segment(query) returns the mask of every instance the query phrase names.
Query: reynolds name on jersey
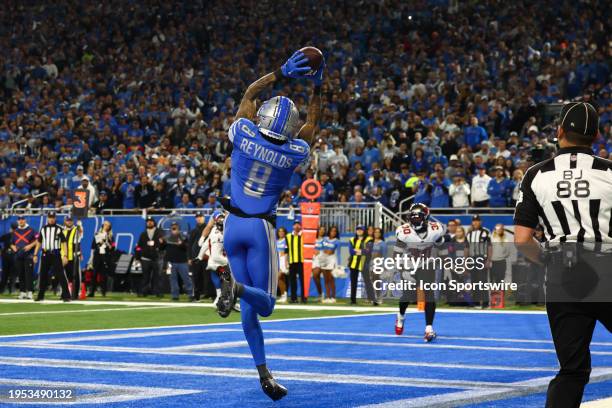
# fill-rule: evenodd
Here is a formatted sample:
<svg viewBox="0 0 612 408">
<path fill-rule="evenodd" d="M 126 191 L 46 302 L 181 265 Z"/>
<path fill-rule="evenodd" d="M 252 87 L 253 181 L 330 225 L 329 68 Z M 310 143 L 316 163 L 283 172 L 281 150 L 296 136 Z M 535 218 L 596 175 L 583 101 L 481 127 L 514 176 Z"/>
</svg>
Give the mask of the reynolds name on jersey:
<svg viewBox="0 0 612 408">
<path fill-rule="evenodd" d="M 282 144 L 276 144 L 264 138 L 256 124 L 245 118 L 240 118 L 232 124 L 228 132 L 228 136 L 234 147 L 232 154 L 231 183 L 231 204 L 248 214 L 275 214 L 277 204 L 282 193 L 287 187 L 293 172 L 296 168 L 308 159 L 309 147 L 307 143 L 300 139 L 291 139 Z"/>
</svg>

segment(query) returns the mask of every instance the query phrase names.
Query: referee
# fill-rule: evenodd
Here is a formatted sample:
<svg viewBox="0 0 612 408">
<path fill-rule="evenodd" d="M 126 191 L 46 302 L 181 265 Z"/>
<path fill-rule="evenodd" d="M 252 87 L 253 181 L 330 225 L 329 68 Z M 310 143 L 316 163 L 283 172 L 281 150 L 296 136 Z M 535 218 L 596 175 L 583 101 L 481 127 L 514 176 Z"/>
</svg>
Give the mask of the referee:
<svg viewBox="0 0 612 408">
<path fill-rule="evenodd" d="M 586 302 L 585 292 L 567 300 L 558 296 L 560 288 L 568 293 L 577 290 L 586 280 L 591 282 L 590 292 L 602 289 L 591 267 L 593 260 L 601 266 L 595 269 L 609 272 L 609 257 L 603 256 L 603 251 L 595 249 L 588 252 L 588 248 L 599 248 L 612 243 L 612 162 L 592 155 L 591 146 L 598 134 L 599 120 L 596 109 L 588 103 L 571 102 L 562 107 L 557 135 L 560 149 L 554 157 L 532 166 L 526 173 L 521 184 L 514 217 L 515 231 L 515 242 L 527 257 L 541 264 L 543 259 L 547 259 L 547 312 L 560 369 L 548 387 L 546 407 L 579 407 L 585 386 L 589 380 L 591 370 L 590 343 L 595 325 L 598 320 L 612 333 L 612 302 Z M 533 238 L 535 228 L 540 222 L 543 226 L 548 239 L 547 258 L 543 258 L 540 247 Z M 608 279 L 605 274 L 599 278 Z"/>
<path fill-rule="evenodd" d="M 490 230 L 482 226 L 481 216 L 477 214 L 472 217 L 471 227 L 466 235 L 466 238 L 469 244 L 469 249 L 470 257 L 474 258 L 483 257 L 486 261 L 486 267 L 481 269 L 476 268 L 472 271 L 471 282 L 489 282 L 488 276 L 492 251 L 491 238 L 491 234 Z M 476 302 L 484 309 L 489 306 L 489 295 L 488 291 L 480 290 L 475 290 L 473 294 Z"/>
<path fill-rule="evenodd" d="M 39 277 L 39 292 L 36 301 L 43 301 L 48 284 L 49 274 L 52 271 L 58 282 L 60 282 L 62 290 L 61 297 L 64 302 L 70 302 L 70 295 L 67 278 L 63 267 L 67 262 L 67 257 L 62 257 L 62 253 L 67 254 L 66 242 L 66 238 L 61 227 L 56 224 L 56 213 L 51 211 L 48 215 L 48 223 L 39 231 L 38 242 L 35 251 L 37 254 L 39 249 L 42 249 L 41 263 Z"/>
</svg>

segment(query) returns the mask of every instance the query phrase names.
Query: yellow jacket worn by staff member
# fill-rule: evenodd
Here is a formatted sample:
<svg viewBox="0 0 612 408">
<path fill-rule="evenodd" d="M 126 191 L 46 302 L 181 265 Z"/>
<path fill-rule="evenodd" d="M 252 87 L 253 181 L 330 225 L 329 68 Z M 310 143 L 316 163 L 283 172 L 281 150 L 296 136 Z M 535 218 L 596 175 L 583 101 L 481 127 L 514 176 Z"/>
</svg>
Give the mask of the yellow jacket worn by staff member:
<svg viewBox="0 0 612 408">
<path fill-rule="evenodd" d="M 301 289 L 301 299 L 302 303 L 306 302 L 304 275 L 304 265 L 303 238 L 301 232 L 301 224 L 298 222 L 294 222 L 292 233 L 286 235 L 288 249 L 289 277 L 289 286 L 291 298 L 290 303 L 297 303 L 298 293 L 298 282 Z"/>
<path fill-rule="evenodd" d="M 301 234 L 296 234 L 292 232 L 286 236 L 288 247 L 289 264 L 298 263 L 304 263 L 303 246 L 303 240 Z"/>
<path fill-rule="evenodd" d="M 81 273 L 79 265 L 81 254 L 80 244 L 82 239 L 83 233 L 82 225 L 78 221 L 77 225 L 74 225 L 74 220 L 71 216 L 67 216 L 64 220 L 63 234 L 66 240 L 66 245 L 62 247 L 61 251 L 62 257 L 66 258 L 68 262 L 64 266 L 64 271 L 68 279 L 72 299 L 75 300 L 79 298 L 80 293 L 83 293 L 84 298 L 85 289 L 82 284 Z"/>
<path fill-rule="evenodd" d="M 373 241 L 372 237 L 367 236 L 362 238 L 354 237 L 350 239 L 350 252 L 351 256 L 349 260 L 349 269 L 355 269 L 361 272 L 364 268 L 367 255 L 368 248 L 370 247 L 367 245 Z"/>
<path fill-rule="evenodd" d="M 65 236 L 67 244 L 65 248 L 62 246 L 62 257 L 66 257 L 70 261 L 74 261 L 75 251 L 78 255 L 80 252 L 79 247 L 82 235 L 82 231 L 80 231 L 80 226 L 75 226 L 69 227 L 65 226 L 64 228 L 63 235 Z M 79 230 L 78 235 L 78 241 L 77 238 L 77 230 Z"/>
<path fill-rule="evenodd" d="M 356 300 L 358 276 L 361 273 L 368 299 L 375 305 L 377 305 L 370 272 L 366 266 L 367 259 L 371 252 L 373 242 L 373 238 L 365 234 L 366 228 L 362 225 L 356 226 L 356 233 L 354 237 L 349 240 L 350 244 L 350 252 L 351 256 L 349 262 L 351 286 L 350 291 L 351 304 L 356 304 Z"/>
</svg>

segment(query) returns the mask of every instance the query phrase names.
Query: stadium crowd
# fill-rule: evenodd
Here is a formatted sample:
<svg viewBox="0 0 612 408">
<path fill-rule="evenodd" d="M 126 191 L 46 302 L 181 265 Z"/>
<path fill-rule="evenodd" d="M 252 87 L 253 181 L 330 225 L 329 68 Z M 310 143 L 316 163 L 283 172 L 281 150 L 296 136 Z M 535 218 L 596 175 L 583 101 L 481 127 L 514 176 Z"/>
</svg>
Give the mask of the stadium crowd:
<svg viewBox="0 0 612 408">
<path fill-rule="evenodd" d="M 516 186 L 527 166 L 554 151 L 554 129 L 542 120 L 541 105 L 577 98 L 594 103 L 601 115 L 600 136 L 592 149 L 604 158 L 612 154 L 612 108 L 610 70 L 611 19 L 603 1 L 475 2 L 447 7 L 444 1 L 272 1 L 198 1 L 175 3 L 152 0 L 133 2 L 58 1 L 38 4 L 7 0 L 0 11 L 0 45 L 5 52 L 0 59 L 0 156 L 0 209 L 24 199 L 22 206 L 52 208 L 71 204 L 70 191 L 81 185 L 91 191 L 91 204 L 98 208 L 217 208 L 217 196 L 228 195 L 231 145 L 225 135 L 244 90 L 259 75 L 277 68 L 295 49 L 310 43 L 324 50 L 328 69 L 323 86 L 324 106 L 320 133 L 310 165 L 295 173 L 282 205 L 299 203 L 299 186 L 304 178 L 317 177 L 324 186 L 321 201 L 379 201 L 395 210 L 400 200 L 416 193 L 415 200 L 435 207 L 512 206 L 517 194 Z M 304 115 L 308 96 L 304 85 L 296 80 L 270 92 L 290 95 Z"/>
</svg>

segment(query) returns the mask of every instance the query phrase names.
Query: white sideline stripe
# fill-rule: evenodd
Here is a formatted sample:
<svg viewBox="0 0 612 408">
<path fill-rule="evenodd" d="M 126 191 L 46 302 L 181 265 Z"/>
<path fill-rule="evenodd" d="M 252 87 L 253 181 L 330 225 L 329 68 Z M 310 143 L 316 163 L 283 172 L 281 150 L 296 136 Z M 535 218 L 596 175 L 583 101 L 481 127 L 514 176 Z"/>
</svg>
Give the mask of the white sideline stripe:
<svg viewBox="0 0 612 408">
<path fill-rule="evenodd" d="M 51 343 L 78 342 L 82 341 L 107 340 L 161 336 L 185 334 L 199 334 L 219 332 L 242 332 L 242 329 L 226 329 L 220 328 L 217 329 L 174 330 L 149 332 L 140 332 L 94 336 L 62 337 L 43 340 L 44 342 Z M 304 334 L 328 336 L 363 337 L 390 338 L 401 338 L 393 334 L 353 332 L 339 332 L 323 331 L 301 330 L 292 330 L 273 329 L 264 331 L 267 333 L 292 334 Z M 438 338 L 443 339 L 467 341 L 471 341 L 520 343 L 541 344 L 553 344 L 552 340 L 542 339 L 525 339 L 503 338 L 473 337 L 439 336 Z M 612 342 L 592 342 L 591 345 L 604 346 L 612 346 Z M 409 338 L 420 339 L 422 336 L 410 335 L 404 335 L 403 338 Z M 39 342 L 37 339 L 33 341 Z"/>
<path fill-rule="evenodd" d="M 360 408 L 393 408 L 416 407 L 426 407 L 447 408 L 511 398 L 535 393 L 545 391 L 551 378 L 549 377 L 538 378 L 501 385 L 498 389 L 488 389 L 472 390 L 427 396 L 409 399 L 398 400 L 377 404 L 365 405 Z M 590 383 L 602 382 L 612 379 L 612 368 L 603 369 L 599 368 L 594 368 L 590 377 Z"/>
<path fill-rule="evenodd" d="M 120 339 L 143 338 L 173 335 L 198 334 L 214 333 L 235 332 L 242 332 L 242 329 L 211 328 L 209 329 L 183 330 L 174 330 L 147 332 L 140 332 L 116 334 L 92 336 L 83 336 L 59 337 L 48 339 L 35 339 L 30 341 L 37 343 L 41 343 L 42 342 L 51 344 L 60 343 L 74 343 L 86 341 L 115 340 Z M 22 343 L 27 344 L 30 340 L 26 340 Z"/>
<path fill-rule="evenodd" d="M 207 350 L 214 349 L 233 348 L 237 347 L 248 346 L 248 342 L 245 340 L 241 340 L 237 341 L 234 341 L 211 343 L 182 346 L 170 347 L 158 349 L 166 353 L 168 352 L 181 351 L 187 352 L 191 350 Z M 286 338 L 272 338 L 265 341 L 265 345 L 274 344 L 292 343 L 294 339 Z"/>
<path fill-rule="evenodd" d="M 499 351 L 537 353 L 555 353 L 554 349 L 525 348 L 515 347 L 480 346 L 454 345 L 433 343 L 409 343 L 362 341 L 338 340 L 330 340 L 299 338 L 287 338 L 286 341 L 292 343 L 323 344 L 348 345 L 373 346 L 386 347 L 411 348 L 441 349 L 464 350 L 485 350 L 499 352 Z M 43 348 L 82 350 L 96 350 L 93 346 L 84 346 L 76 344 L 56 344 L 43 341 L 38 342 L 34 341 L 23 341 L 21 342 L 8 342 L 0 343 L 0 347 L 20 347 Z M 112 347 L 100 346 L 98 350 L 103 351 L 113 351 L 135 352 L 141 348 L 123 347 Z M 591 351 L 591 355 L 600 355 L 611 356 L 612 352 L 600 351 Z M 203 346 L 194 346 L 194 348 L 205 348 L 204 344 Z M 163 351 L 165 349 L 157 349 Z"/>
<path fill-rule="evenodd" d="M 284 310 L 319 310 L 335 311 L 372 312 L 376 314 L 385 314 L 390 312 L 397 313 L 399 307 L 381 306 L 330 306 L 319 304 L 293 305 L 291 304 L 276 304 L 275 309 Z M 512 314 L 537 315 L 546 314 L 546 311 L 534 310 L 528 310 L 524 311 L 516 310 L 491 309 L 483 310 L 443 308 L 437 308 L 435 312 L 449 313 L 472 314 Z M 126 301 L 105 301 L 74 301 L 70 304 L 88 305 L 95 304 L 120 305 L 138 305 L 149 306 L 168 305 L 170 302 Z M 197 307 L 214 308 L 215 306 L 211 303 L 194 303 L 185 303 L 173 304 L 177 307 Z M 0 299 L 0 303 L 27 303 L 32 304 L 32 300 L 6 299 Z M 50 300 L 44 302 L 50 304 L 62 304 L 62 301 Z M 406 313 L 422 313 L 413 308 L 409 308 Z"/>
<path fill-rule="evenodd" d="M 148 330 L 152 333 L 156 330 L 165 329 L 190 328 L 217 326 L 222 326 L 241 325 L 241 322 L 236 322 L 206 323 L 200 324 L 153 326 L 104 329 L 90 329 L 67 331 L 46 332 L 42 333 L 35 333 L 8 335 L 0 335 L 0 339 L 5 338 L 13 338 L 39 336 L 57 335 L 64 334 L 90 333 L 111 332 L 120 331 L 118 332 L 127 331 Z M 292 318 L 270 319 L 260 321 L 261 324 L 269 323 L 302 321 L 347 318 L 351 318 L 373 316 L 390 315 L 387 313 L 364 313 L 362 314 L 353 314 L 329 316 L 323 316 Z M 3 301 L 0 298 L 0 303 Z"/>
<path fill-rule="evenodd" d="M 82 360 L 67 360 L 36 358 L 21 358 L 0 357 L 0 364 L 25 367 L 42 367 L 73 368 L 85 370 L 119 371 L 124 372 L 173 374 L 207 376 L 255 377 L 255 370 L 249 369 L 226 368 L 206 366 L 189 366 L 165 364 L 154 364 L 115 362 L 101 362 Z M 347 374 L 324 374 L 317 372 L 275 371 L 275 376 L 279 379 L 312 382 L 379 385 L 436 388 L 456 388 L 460 389 L 485 388 L 513 387 L 512 385 L 496 382 L 456 380 L 446 380 L 400 377 L 355 375 Z"/>
<path fill-rule="evenodd" d="M 140 387 L 91 383 L 71 382 L 49 381 L 45 381 L 22 379 L 0 378 L 0 385 L 13 386 L 16 388 L 23 387 L 58 388 L 59 389 L 75 389 L 77 394 L 76 399 L 51 401 L 47 400 L 29 402 L 12 400 L 6 397 L 0 397 L 0 402 L 8 403 L 29 404 L 62 405 L 69 405 L 89 403 L 102 404 L 131 401 L 142 399 L 158 398 L 163 397 L 185 395 L 205 392 L 200 390 L 177 389 L 153 387 Z M 102 391 L 97 393 L 78 394 L 79 389 Z"/>
<path fill-rule="evenodd" d="M 342 363 L 372 365 L 404 366 L 411 367 L 425 367 L 503 371 L 536 372 L 558 371 L 558 367 L 531 367 L 463 364 L 449 364 L 430 362 L 414 362 L 399 360 L 380 360 L 358 359 L 311 356 L 301 356 L 277 354 L 267 354 L 266 359 L 271 360 L 278 360 L 333 363 Z M 252 360 L 252 355 L 248 353 L 210 352 L 199 352 L 194 350 L 149 348 L 119 347 L 109 346 L 53 344 L 47 343 L 16 342 L 0 344 L 0 347 L 65 350 L 70 351 L 94 351 L 116 353 L 150 354 L 168 356 L 168 355 L 223 358 L 232 358 Z M 265 341 L 266 346 L 272 343 L 270 339 Z"/>
<path fill-rule="evenodd" d="M 180 306 L 169 305 L 165 306 L 161 306 L 133 307 L 113 308 L 95 309 L 81 309 L 77 310 L 47 311 L 41 311 L 19 312 L 0 313 L 0 316 L 7 316 L 28 315 L 51 314 L 59 314 L 82 313 L 100 312 L 117 311 L 124 311 L 160 309 L 164 309 L 180 307 Z"/>
<path fill-rule="evenodd" d="M 584 402 L 579 406 L 582 408 L 608 408 L 612 406 L 612 396 L 611 398 L 607 398 L 596 400 L 595 400 Z"/>
<path fill-rule="evenodd" d="M 407 338 L 422 339 L 422 336 L 412 335 L 406 335 L 398 336 L 394 334 L 369 333 L 357 332 L 341 332 L 319 331 L 287 330 L 273 329 L 271 330 L 265 330 L 265 333 L 296 334 L 304 334 L 323 335 L 338 336 L 361 337 L 399 338 Z M 438 339 L 446 340 L 481 341 L 506 342 L 513 343 L 553 344 L 553 341 L 548 339 L 527 339 L 480 337 L 463 337 L 438 335 Z M 612 346 L 612 342 L 591 342 L 590 345 L 607 346 Z"/>
</svg>

